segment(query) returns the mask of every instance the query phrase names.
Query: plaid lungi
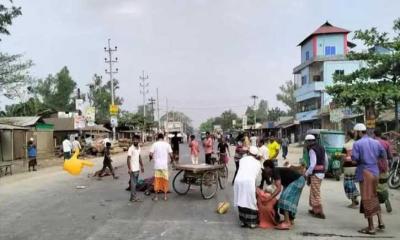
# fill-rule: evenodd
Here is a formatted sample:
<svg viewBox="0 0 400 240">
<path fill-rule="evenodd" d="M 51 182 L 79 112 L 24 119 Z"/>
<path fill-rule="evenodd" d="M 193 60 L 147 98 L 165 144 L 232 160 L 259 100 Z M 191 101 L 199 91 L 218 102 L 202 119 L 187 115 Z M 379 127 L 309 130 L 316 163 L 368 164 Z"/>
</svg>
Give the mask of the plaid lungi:
<svg viewBox="0 0 400 240">
<path fill-rule="evenodd" d="M 279 199 L 278 206 L 280 210 L 280 211 L 285 210 L 289 212 L 290 212 L 294 217 L 297 212 L 298 203 L 304 186 L 305 186 L 305 178 L 303 177 L 299 177 L 298 179 L 287 186 L 283 191 Z"/>
<path fill-rule="evenodd" d="M 378 177 L 374 176 L 371 172 L 364 168 L 363 173 L 363 180 L 364 181 L 360 182 L 361 200 L 360 209 L 360 213 L 364 213 L 365 218 L 369 218 L 380 213 L 381 208 L 380 210 L 379 200 L 377 194 Z"/>
<path fill-rule="evenodd" d="M 321 187 L 322 179 L 319 179 L 317 176 L 313 175 L 311 176 L 310 177 L 311 182 L 310 187 L 310 192 L 309 205 L 311 206 L 314 213 L 317 214 L 323 213 L 322 203 L 321 196 Z"/>
<path fill-rule="evenodd" d="M 352 200 L 357 197 L 361 195 L 360 194 L 355 183 L 355 175 L 345 175 L 344 178 L 343 184 L 345 193 L 348 199 Z"/>
<path fill-rule="evenodd" d="M 251 209 L 238 206 L 239 214 L 239 218 L 241 222 L 247 225 L 258 225 L 259 221 L 258 212 L 259 211 Z"/>
</svg>

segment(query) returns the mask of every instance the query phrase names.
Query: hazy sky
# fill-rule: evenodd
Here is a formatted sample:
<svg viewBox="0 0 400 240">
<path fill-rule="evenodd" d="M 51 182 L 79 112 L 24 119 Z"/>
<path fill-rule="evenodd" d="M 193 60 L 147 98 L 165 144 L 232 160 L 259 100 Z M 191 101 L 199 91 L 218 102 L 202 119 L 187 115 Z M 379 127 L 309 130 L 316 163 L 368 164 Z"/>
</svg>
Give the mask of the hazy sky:
<svg viewBox="0 0 400 240">
<path fill-rule="evenodd" d="M 255 94 L 269 101 L 270 105 L 284 107 L 276 99 L 279 85 L 292 78 L 292 68 L 300 63 L 300 50 L 296 45 L 328 19 L 333 25 L 352 30 L 363 29 L 375 26 L 384 31 L 390 31 L 394 18 L 399 17 L 400 1 L 334 0 L 262 0 L 153 0 L 14 0 L 16 5 L 22 6 L 23 15 L 17 18 L 11 29 L 11 36 L 3 36 L 0 45 L 0 50 L 11 53 L 24 53 L 26 58 L 34 60 L 35 65 L 30 72 L 37 78 L 44 78 L 50 73 L 55 73 L 67 65 L 73 78 L 83 90 L 90 81 L 94 73 L 104 74 L 104 48 L 108 38 L 112 38 L 112 44 L 119 46 L 117 51 L 119 74 L 115 77 L 120 81 L 121 89 L 116 93 L 124 98 L 123 109 L 135 111 L 142 100 L 139 91 L 139 76 L 144 69 L 150 76 L 150 95 L 155 97 L 155 89 L 159 87 L 161 113 L 165 113 L 167 96 L 170 109 L 182 111 L 194 120 L 195 127 L 209 117 L 218 115 L 224 110 L 230 108 L 242 116 L 246 105 L 252 104 L 250 96 Z"/>
</svg>

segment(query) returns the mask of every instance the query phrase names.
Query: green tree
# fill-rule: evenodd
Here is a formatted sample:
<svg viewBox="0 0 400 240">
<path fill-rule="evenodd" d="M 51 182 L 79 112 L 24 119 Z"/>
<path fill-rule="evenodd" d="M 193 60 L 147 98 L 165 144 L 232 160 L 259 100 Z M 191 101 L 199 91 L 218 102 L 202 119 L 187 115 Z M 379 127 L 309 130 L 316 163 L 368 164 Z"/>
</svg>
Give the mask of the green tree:
<svg viewBox="0 0 400 240">
<path fill-rule="evenodd" d="M 221 125 L 221 127 L 224 131 L 228 131 L 233 129 L 233 121 L 234 119 L 237 123 L 239 119 L 236 113 L 235 114 L 232 110 L 228 110 L 226 111 L 225 111 L 219 116 L 215 118 L 214 119 L 213 125 Z"/>
<path fill-rule="evenodd" d="M 399 125 L 397 108 L 400 97 L 400 18 L 395 20 L 393 28 L 394 32 L 393 37 L 389 37 L 389 34 L 385 32 L 379 32 L 375 27 L 368 30 L 359 30 L 355 32 L 354 39 L 361 40 L 369 50 L 364 52 L 352 52 L 347 55 L 350 60 L 359 60 L 365 62 L 365 66 L 347 75 L 334 74 L 334 85 L 327 88 L 327 92 L 333 96 L 333 101 L 337 104 L 343 106 L 349 106 L 358 105 L 364 107 L 366 115 L 368 110 L 373 110 L 380 107 L 395 107 L 396 129 L 399 130 Z"/>
<path fill-rule="evenodd" d="M 279 108 L 280 107 L 276 107 L 271 109 L 268 111 L 268 116 L 267 120 L 270 121 L 275 121 L 279 120 L 280 117 L 288 115 L 287 114 L 287 113 Z"/>
<path fill-rule="evenodd" d="M 11 34 L 10 33 L 8 29 L 8 27 L 12 25 L 13 19 L 21 15 L 22 15 L 21 8 L 22 7 L 17 7 L 13 5 L 9 7 L 6 6 L 2 3 L 0 3 L 0 34 L 7 35 Z M 8 1 L 12 4 L 14 2 L 11 0 Z"/>
<path fill-rule="evenodd" d="M 261 121 L 261 123 L 266 121 L 268 117 L 268 112 L 269 106 L 267 101 L 262 99 L 261 99 L 259 103 L 256 111 L 254 111 L 253 107 L 248 106 L 245 113 L 248 119 L 248 125 L 253 125 L 254 123 L 254 113 L 256 113 L 256 121 L 260 123 Z"/>
<path fill-rule="evenodd" d="M 74 111 L 75 107 L 74 101 L 75 97 L 73 95 L 74 90 L 76 87 L 76 83 L 69 74 L 69 71 L 67 67 L 63 67 L 55 76 L 50 75 L 44 80 L 39 80 L 35 90 L 39 96 L 43 104 L 56 110 L 57 111 Z"/>
<path fill-rule="evenodd" d="M 205 121 L 206 122 L 201 123 L 199 128 L 201 132 L 212 132 L 213 130 L 214 122 L 214 118 L 210 118 Z"/>
<path fill-rule="evenodd" d="M 281 92 L 276 95 L 278 101 L 280 101 L 285 104 L 288 108 L 287 112 L 289 116 L 294 116 L 296 112 L 296 100 L 294 94 L 297 88 L 295 83 L 293 83 L 295 82 L 291 80 L 286 82 L 285 83 L 285 84 L 279 87 Z"/>
<path fill-rule="evenodd" d="M 96 108 L 96 122 L 104 124 L 110 121 L 109 107 L 111 103 L 111 82 L 109 81 L 105 84 L 103 84 L 102 78 L 100 75 L 94 74 L 93 81 L 89 85 L 89 92 L 87 95 L 90 104 Z M 114 95 L 114 104 L 119 105 L 123 104 L 123 99 Z M 114 94 L 118 88 L 119 90 L 119 82 L 116 80 L 114 80 Z"/>
<path fill-rule="evenodd" d="M 32 80 L 29 76 L 28 69 L 32 66 L 32 62 L 29 60 L 27 61 L 22 59 L 22 54 L 17 54 L 11 55 L 0 51 L 0 89 L 2 89 L 4 96 L 13 99 L 19 95 L 15 92 L 20 88 L 25 88 Z M 8 28 L 12 25 L 13 19 L 22 14 L 20 7 L 13 6 L 9 6 L 9 7 L 2 3 L 0 3 L 0 35 L 9 35 L 10 33 Z M 8 1 L 12 4 L 14 2 Z"/>
</svg>

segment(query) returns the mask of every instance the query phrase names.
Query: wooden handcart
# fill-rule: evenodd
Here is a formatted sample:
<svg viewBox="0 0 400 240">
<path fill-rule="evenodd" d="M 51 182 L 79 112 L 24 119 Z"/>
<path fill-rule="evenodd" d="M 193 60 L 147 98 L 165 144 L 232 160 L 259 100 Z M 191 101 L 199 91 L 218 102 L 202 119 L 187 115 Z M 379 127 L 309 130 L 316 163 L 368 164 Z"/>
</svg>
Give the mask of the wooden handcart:
<svg viewBox="0 0 400 240">
<path fill-rule="evenodd" d="M 174 167 L 178 171 L 173 180 L 173 188 L 176 193 L 180 195 L 184 195 L 187 194 L 191 186 L 199 186 L 201 194 L 204 199 L 211 199 L 217 193 L 218 186 L 223 190 L 226 186 L 228 178 L 228 170 L 227 166 L 223 164 L 216 165 L 198 164 L 200 165 L 186 164 L 178 164 Z"/>
</svg>

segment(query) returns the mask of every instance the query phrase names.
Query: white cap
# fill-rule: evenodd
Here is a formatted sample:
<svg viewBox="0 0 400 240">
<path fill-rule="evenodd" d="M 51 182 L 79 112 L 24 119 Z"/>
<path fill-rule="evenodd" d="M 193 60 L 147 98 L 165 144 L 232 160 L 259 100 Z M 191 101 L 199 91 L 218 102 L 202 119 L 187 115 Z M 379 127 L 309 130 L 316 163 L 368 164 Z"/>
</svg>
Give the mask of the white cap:
<svg viewBox="0 0 400 240">
<path fill-rule="evenodd" d="M 33 136 L 32 138 L 31 136 L 30 141 L 32 141 L 33 143 L 34 139 Z"/>
<path fill-rule="evenodd" d="M 366 131 L 367 130 L 366 126 L 362 123 L 357 123 L 354 127 L 354 131 Z"/>
<path fill-rule="evenodd" d="M 309 135 L 306 135 L 305 139 L 306 141 L 311 140 L 315 140 L 315 136 L 311 134 L 307 134 Z"/>
<path fill-rule="evenodd" d="M 258 148 L 254 146 L 251 146 L 249 150 L 249 153 L 256 156 L 258 153 Z"/>
</svg>

